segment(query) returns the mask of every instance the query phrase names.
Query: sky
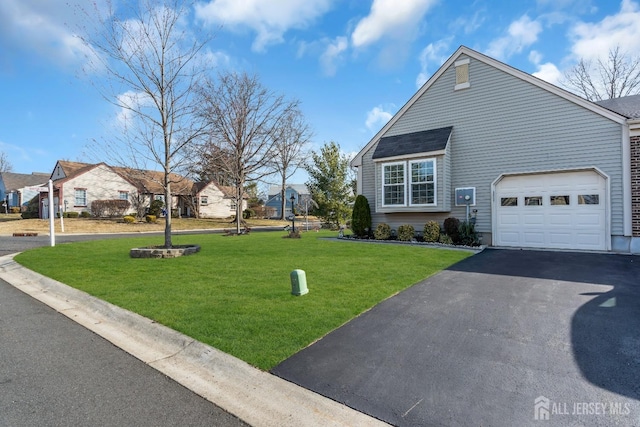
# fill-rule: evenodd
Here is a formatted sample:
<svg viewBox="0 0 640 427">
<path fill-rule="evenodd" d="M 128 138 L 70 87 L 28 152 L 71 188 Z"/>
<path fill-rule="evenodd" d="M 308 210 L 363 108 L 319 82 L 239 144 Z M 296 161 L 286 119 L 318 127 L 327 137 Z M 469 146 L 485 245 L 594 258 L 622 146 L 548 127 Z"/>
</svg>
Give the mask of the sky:
<svg viewBox="0 0 640 427">
<path fill-rule="evenodd" d="M 565 73 L 581 59 L 604 58 L 615 45 L 635 55 L 640 51 L 640 1 L 624 0 L 372 0 L 214 0 L 197 2 L 185 21 L 187 26 L 214 34 L 205 51 L 218 70 L 256 73 L 265 87 L 290 99 L 297 99 L 313 133 L 311 148 L 316 151 L 331 140 L 337 142 L 345 154 L 351 156 L 358 152 L 462 44 L 559 86 Z M 92 145 L 103 143 L 113 136 L 113 122 L 120 112 L 95 89 L 106 76 L 97 71 L 86 71 L 87 49 L 75 35 L 84 22 L 76 7 L 87 0 L 1 0 L 0 5 L 0 147 L 17 173 L 51 172 L 57 160 L 94 162 L 100 160 L 86 156 Z M 306 175 L 299 171 L 291 183 L 304 183 Z"/>
</svg>

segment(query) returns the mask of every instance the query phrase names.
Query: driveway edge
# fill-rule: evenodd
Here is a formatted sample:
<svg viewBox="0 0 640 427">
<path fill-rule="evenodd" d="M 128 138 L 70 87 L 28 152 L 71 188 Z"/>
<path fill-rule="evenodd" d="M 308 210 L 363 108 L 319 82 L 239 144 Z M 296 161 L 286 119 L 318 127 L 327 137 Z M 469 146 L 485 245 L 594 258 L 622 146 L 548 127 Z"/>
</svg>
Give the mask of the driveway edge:
<svg viewBox="0 0 640 427">
<path fill-rule="evenodd" d="M 253 426 L 384 426 L 388 424 L 254 367 L 245 362 L 137 314 L 121 308 L 25 268 L 13 260 L 14 254 L 0 257 L 0 278 L 109 341 L 118 347 L 206 399 Z"/>
</svg>

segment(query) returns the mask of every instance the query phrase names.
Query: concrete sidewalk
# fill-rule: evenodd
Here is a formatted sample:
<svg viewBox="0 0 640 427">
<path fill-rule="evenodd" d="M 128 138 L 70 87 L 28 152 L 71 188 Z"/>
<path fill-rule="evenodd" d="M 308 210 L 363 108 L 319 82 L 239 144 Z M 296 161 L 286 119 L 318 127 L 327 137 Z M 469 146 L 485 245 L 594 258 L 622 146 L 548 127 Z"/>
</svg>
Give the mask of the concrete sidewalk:
<svg viewBox="0 0 640 427">
<path fill-rule="evenodd" d="M 12 254 L 0 258 L 0 278 L 94 332 L 135 357 L 201 396 L 253 426 L 372 426 L 387 424 L 265 372 L 259 370 L 238 359 L 136 314 L 120 308 L 24 268 L 15 262 Z"/>
</svg>

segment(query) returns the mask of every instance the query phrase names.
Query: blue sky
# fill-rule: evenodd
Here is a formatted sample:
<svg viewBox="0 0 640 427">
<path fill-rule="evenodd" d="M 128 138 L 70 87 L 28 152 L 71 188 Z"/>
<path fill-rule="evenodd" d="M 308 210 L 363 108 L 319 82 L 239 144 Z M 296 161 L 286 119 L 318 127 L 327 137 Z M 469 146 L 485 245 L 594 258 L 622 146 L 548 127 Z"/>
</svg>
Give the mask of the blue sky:
<svg viewBox="0 0 640 427">
<path fill-rule="evenodd" d="M 460 45 L 465 45 L 555 84 L 560 84 L 563 73 L 581 58 L 590 59 L 603 55 L 616 45 L 634 54 L 640 51 L 640 2 L 629 0 L 541 0 L 534 1 L 488 0 L 465 1 L 448 0 L 214 0 L 199 2 L 190 17 L 190 23 L 216 32 L 207 48 L 219 69 L 255 71 L 268 89 L 301 100 L 303 111 L 314 132 L 312 148 L 316 150 L 329 140 L 337 142 L 345 153 L 356 153 L 416 91 Z M 58 159 L 77 161 L 94 161 L 85 155 L 88 146 L 109 137 L 107 130 L 118 113 L 90 83 L 101 76 L 83 74 L 84 48 L 72 32 L 82 23 L 73 6 L 86 0 L 1 0 L 0 6 L 0 147 L 18 173 L 50 172 Z M 306 176 L 298 174 L 295 181 L 303 182 Z"/>
</svg>

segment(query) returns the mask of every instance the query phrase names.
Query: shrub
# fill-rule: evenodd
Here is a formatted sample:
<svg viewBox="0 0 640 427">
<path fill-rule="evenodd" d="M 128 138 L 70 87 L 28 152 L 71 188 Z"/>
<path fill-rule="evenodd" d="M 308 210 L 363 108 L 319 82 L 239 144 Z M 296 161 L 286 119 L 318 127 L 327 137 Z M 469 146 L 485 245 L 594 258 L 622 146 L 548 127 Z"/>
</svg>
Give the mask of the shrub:
<svg viewBox="0 0 640 427">
<path fill-rule="evenodd" d="M 74 211 L 64 212 L 64 216 L 68 218 L 78 218 L 80 214 L 77 212 Z"/>
<path fill-rule="evenodd" d="M 423 240 L 426 242 L 438 242 L 441 232 L 440 226 L 438 222 L 434 221 L 429 221 L 424 225 L 423 234 Z"/>
<path fill-rule="evenodd" d="M 96 200 L 91 203 L 91 213 L 96 217 L 115 217 L 122 216 L 128 210 L 130 206 L 130 202 L 128 200 L 118 199 L 108 199 L 104 200 Z"/>
<path fill-rule="evenodd" d="M 90 218 L 91 215 L 90 212 L 86 211 L 82 211 L 80 214 L 80 217 L 83 218 Z"/>
<path fill-rule="evenodd" d="M 398 227 L 398 239 L 401 241 L 410 241 L 414 238 L 415 232 L 415 230 L 413 226 L 409 224 L 404 224 Z"/>
<path fill-rule="evenodd" d="M 151 202 L 149 210 L 148 215 L 154 216 L 157 218 L 161 213 L 164 206 L 164 202 L 160 199 L 156 199 Z"/>
<path fill-rule="evenodd" d="M 147 223 L 155 223 L 157 220 L 157 216 L 153 215 L 146 215 L 145 219 Z"/>
<path fill-rule="evenodd" d="M 126 215 L 128 216 L 124 216 L 123 219 L 125 223 L 134 223 L 136 218 L 130 215 Z"/>
<path fill-rule="evenodd" d="M 351 220 L 351 228 L 354 234 L 359 237 L 364 237 L 369 235 L 371 228 L 372 222 L 370 208 L 367 198 L 363 195 L 358 195 L 355 200 Z"/>
<path fill-rule="evenodd" d="M 245 209 L 243 212 L 243 218 L 246 219 L 254 218 L 256 216 L 256 212 L 252 209 Z"/>
<path fill-rule="evenodd" d="M 480 241 L 478 233 L 476 232 L 474 223 L 470 221 L 465 221 L 460 224 L 459 231 L 459 244 L 469 246 L 480 246 Z"/>
<path fill-rule="evenodd" d="M 459 244 L 460 238 L 460 221 L 454 217 L 450 217 L 444 220 L 444 229 L 445 233 L 449 236 L 454 244 Z"/>
<path fill-rule="evenodd" d="M 9 208 L 10 213 L 15 214 L 19 213 L 21 212 L 21 208 L 16 206 Z"/>
<path fill-rule="evenodd" d="M 380 223 L 376 228 L 374 232 L 374 236 L 376 240 L 388 240 L 391 236 L 391 229 L 389 225 L 385 223 Z"/>
<path fill-rule="evenodd" d="M 445 233 L 441 233 L 439 237 L 438 242 L 443 244 L 452 245 L 453 243 L 452 239 L 446 234 Z"/>
<path fill-rule="evenodd" d="M 21 213 L 21 218 L 24 219 L 39 218 L 39 213 L 36 211 L 26 211 Z"/>
</svg>

